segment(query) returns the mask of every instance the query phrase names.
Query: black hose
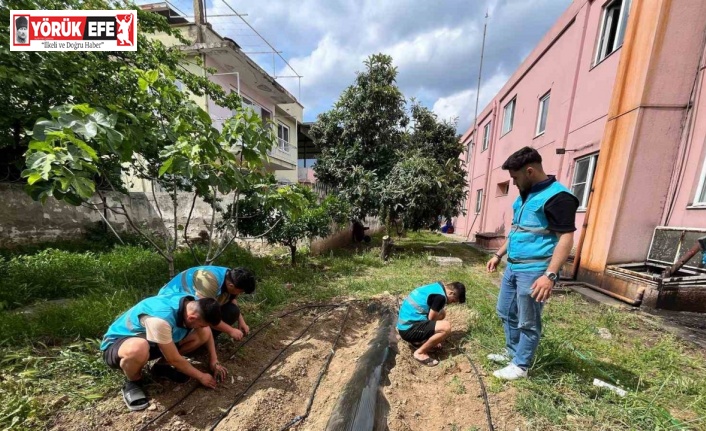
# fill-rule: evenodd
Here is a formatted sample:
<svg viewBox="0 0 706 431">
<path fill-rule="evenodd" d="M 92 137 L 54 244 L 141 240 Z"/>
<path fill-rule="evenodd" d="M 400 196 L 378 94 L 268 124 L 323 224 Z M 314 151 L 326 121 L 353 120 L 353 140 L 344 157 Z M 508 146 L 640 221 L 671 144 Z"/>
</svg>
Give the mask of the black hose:
<svg viewBox="0 0 706 431">
<path fill-rule="evenodd" d="M 335 353 L 337 344 L 342 334 L 350 312 L 350 305 L 349 305 L 338 333 L 332 344 L 332 347 L 326 361 L 319 372 L 318 377 L 314 385 L 308 401 L 305 413 L 294 418 L 280 429 L 280 431 L 285 431 L 308 417 L 310 413 L 313 404 L 314 398 L 322 379 L 330 364 Z"/>
<path fill-rule="evenodd" d="M 238 394 L 227 410 L 222 413 L 210 427 L 208 431 L 213 431 L 223 419 L 225 419 L 231 411 L 240 400 L 255 384 L 264 373 L 269 370 L 272 366 L 286 350 L 305 335 L 309 330 L 318 320 L 322 316 L 330 311 L 321 313 L 293 340 L 283 349 L 279 352 L 255 378 L 248 386 L 245 390 Z M 334 308 L 340 305 L 336 304 L 328 307 Z"/>
<path fill-rule="evenodd" d="M 467 358 L 475 373 L 479 382 L 481 390 L 481 394 L 484 400 L 486 415 L 488 426 L 489 431 L 495 431 L 494 427 L 491 414 L 489 402 L 486 389 L 482 378 L 480 373 L 471 357 L 463 350 L 459 347 L 456 348 Z"/>
<path fill-rule="evenodd" d="M 277 316 L 261 325 L 249 335 L 249 338 L 238 345 L 230 359 L 234 358 L 236 353 L 253 339 L 262 330 L 272 324 L 276 320 L 306 309 L 317 308 L 331 308 L 339 306 L 340 304 L 320 304 L 315 305 L 306 305 L 289 311 Z M 147 422 L 136 431 L 145 431 L 152 425 L 173 409 L 184 401 L 198 389 L 202 386 L 197 382 L 194 386 L 179 399 L 173 403 L 170 407 L 152 419 Z"/>
</svg>

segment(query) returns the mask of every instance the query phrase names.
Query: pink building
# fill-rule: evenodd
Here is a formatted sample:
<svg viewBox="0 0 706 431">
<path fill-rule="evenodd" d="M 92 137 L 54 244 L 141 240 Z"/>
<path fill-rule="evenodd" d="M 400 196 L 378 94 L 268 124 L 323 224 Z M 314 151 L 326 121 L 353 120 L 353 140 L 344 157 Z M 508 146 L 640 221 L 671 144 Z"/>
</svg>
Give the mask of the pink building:
<svg viewBox="0 0 706 431">
<path fill-rule="evenodd" d="M 511 204 L 518 194 L 502 164 L 516 150 L 529 144 L 543 155 L 545 170 L 571 189 L 580 200 L 574 255 L 564 274 L 615 297 L 636 304 L 706 311 L 706 275 L 699 252 L 678 274 L 682 279 L 652 277 L 674 261 L 706 233 L 706 127 L 705 58 L 706 2 L 687 0 L 575 0 L 478 117 L 476 126 L 465 133 L 461 141 L 467 145 L 468 197 L 465 216 L 455 220 L 456 231 L 490 249 L 504 242 L 512 218 Z"/>
</svg>

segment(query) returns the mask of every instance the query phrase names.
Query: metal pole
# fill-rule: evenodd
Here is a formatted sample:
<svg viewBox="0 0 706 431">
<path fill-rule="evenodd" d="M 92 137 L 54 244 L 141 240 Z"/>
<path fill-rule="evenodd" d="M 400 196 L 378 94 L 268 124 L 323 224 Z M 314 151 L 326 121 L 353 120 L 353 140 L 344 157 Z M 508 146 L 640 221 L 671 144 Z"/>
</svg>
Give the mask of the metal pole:
<svg viewBox="0 0 706 431">
<path fill-rule="evenodd" d="M 486 10 L 483 36 L 481 49 L 481 53 L 478 77 L 477 90 L 474 116 L 472 144 L 468 149 L 467 160 L 471 164 L 469 176 L 469 185 L 472 186 L 473 178 L 474 163 L 471 163 L 471 158 L 474 147 L 477 145 L 478 139 L 477 123 L 479 99 L 481 84 L 485 42 L 486 38 L 487 26 L 489 16 Z M 468 230 L 466 236 L 467 240 L 469 238 L 473 227 L 477 218 L 477 214 Z M 473 193 L 470 189 L 468 193 Z M 467 202 L 471 202 L 470 197 Z"/>
</svg>

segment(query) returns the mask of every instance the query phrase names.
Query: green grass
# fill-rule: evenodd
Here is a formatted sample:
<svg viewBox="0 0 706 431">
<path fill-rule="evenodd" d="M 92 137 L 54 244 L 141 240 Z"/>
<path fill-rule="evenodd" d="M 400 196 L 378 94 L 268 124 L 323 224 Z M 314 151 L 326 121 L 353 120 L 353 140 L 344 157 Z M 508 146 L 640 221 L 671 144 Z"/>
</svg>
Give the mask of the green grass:
<svg viewBox="0 0 706 431">
<path fill-rule="evenodd" d="M 155 293 L 168 279 L 166 264 L 156 254 L 137 245 L 119 246 L 112 244 L 103 248 L 73 246 L 70 250 L 36 248 L 25 252 L 5 254 L 0 260 L 0 301 L 5 301 L 5 310 L 0 312 L 0 424 L 0 428 L 32 429 L 43 427 L 57 410 L 87 406 L 119 387 L 120 376 L 104 367 L 97 350 L 97 341 L 113 318 L 142 298 Z M 554 297 L 545 308 L 544 335 L 529 380 L 507 384 L 490 377 L 485 380 L 490 394 L 504 391 L 513 385 L 517 390 L 515 407 L 526 419 L 526 429 L 549 430 L 659 430 L 706 429 L 706 372 L 702 354 L 669 335 L 645 324 L 636 315 L 587 303 L 573 294 Z M 259 277 L 257 292 L 241 304 L 251 327 L 257 326 L 274 312 L 290 303 L 324 301 L 341 296 L 365 298 L 382 293 L 399 294 L 434 280 L 461 281 L 468 287 L 466 306 L 473 310 L 468 337 L 469 352 L 484 368 L 489 376 L 495 366 L 484 359 L 485 354 L 503 349 L 504 342 L 499 320 L 495 315 L 498 275 L 484 272 L 485 256 L 461 244 L 437 244 L 445 239 L 437 234 L 419 233 L 398 240 L 390 262 L 379 261 L 379 237 L 371 245 L 341 249 L 315 257 L 301 254 L 296 267 L 290 267 L 285 250 L 270 257 L 256 257 L 234 246 L 217 264 L 232 266 L 240 265 L 252 268 Z M 465 267 L 440 267 L 426 260 L 430 254 L 462 257 Z M 626 389 L 630 393 L 624 398 L 591 385 L 595 377 Z M 189 253 L 177 255 L 177 271 L 194 264 Z M 599 328 L 608 328 L 613 338 L 606 340 L 597 335 Z M 466 390 L 460 382 L 452 383 L 452 390 L 462 393 Z M 46 302 L 58 298 L 70 298 L 66 303 Z M 30 304 L 32 313 L 19 311 Z M 295 286 L 290 290 L 284 289 L 287 282 Z"/>
</svg>

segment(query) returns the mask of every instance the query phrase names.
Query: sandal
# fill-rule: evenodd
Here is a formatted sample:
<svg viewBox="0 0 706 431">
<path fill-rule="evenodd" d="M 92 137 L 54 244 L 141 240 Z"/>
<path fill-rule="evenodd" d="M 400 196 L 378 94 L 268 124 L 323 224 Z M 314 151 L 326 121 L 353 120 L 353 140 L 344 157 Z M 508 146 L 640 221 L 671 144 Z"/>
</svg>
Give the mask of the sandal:
<svg viewBox="0 0 706 431">
<path fill-rule="evenodd" d="M 172 366 L 165 363 L 155 363 L 152 367 L 150 371 L 151 374 L 156 377 L 164 377 L 177 383 L 185 383 L 189 381 L 190 377 L 183 373 L 177 370 Z"/>
<path fill-rule="evenodd" d="M 416 361 L 425 366 L 432 367 L 439 365 L 439 361 L 430 357 L 426 357 L 428 358 L 422 360 L 417 358 L 413 356 Z"/>
<path fill-rule="evenodd" d="M 125 403 L 129 410 L 134 411 L 138 411 L 146 409 L 149 405 L 147 397 L 141 386 L 137 382 L 127 381 L 122 388 L 122 395 Z"/>
</svg>

